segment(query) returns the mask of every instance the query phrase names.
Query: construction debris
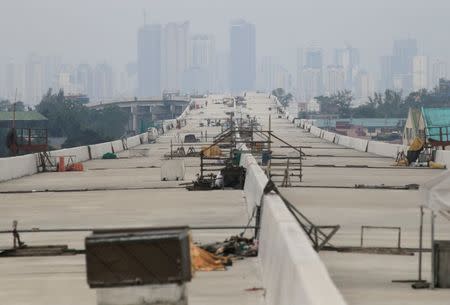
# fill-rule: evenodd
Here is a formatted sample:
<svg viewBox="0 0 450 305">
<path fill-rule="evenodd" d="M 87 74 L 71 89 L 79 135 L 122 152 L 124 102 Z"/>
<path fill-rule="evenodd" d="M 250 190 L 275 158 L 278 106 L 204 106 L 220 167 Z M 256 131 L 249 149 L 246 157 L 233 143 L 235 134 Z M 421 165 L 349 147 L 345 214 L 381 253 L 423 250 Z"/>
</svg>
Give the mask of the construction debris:
<svg viewBox="0 0 450 305">
<path fill-rule="evenodd" d="M 191 259 L 192 267 L 194 271 L 226 271 L 226 266 L 230 266 L 232 264 L 230 259 L 226 257 L 221 256 L 217 256 L 211 253 L 192 243 L 191 244 Z"/>
<path fill-rule="evenodd" d="M 210 244 L 201 245 L 200 247 L 205 250 L 218 256 L 225 257 L 236 257 L 240 258 L 245 257 L 256 257 L 258 253 L 258 246 L 257 241 L 253 238 L 246 238 L 239 236 L 233 236 L 224 241 Z"/>
</svg>

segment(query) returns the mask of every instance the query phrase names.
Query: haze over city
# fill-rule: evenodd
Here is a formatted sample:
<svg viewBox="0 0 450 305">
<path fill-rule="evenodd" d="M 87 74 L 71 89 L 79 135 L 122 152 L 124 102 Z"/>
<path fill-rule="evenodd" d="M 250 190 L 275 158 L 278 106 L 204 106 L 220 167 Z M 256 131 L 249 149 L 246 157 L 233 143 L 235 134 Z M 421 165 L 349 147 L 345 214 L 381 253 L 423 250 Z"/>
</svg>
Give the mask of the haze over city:
<svg viewBox="0 0 450 305">
<path fill-rule="evenodd" d="M 429 87 L 433 87 L 432 64 L 438 60 L 446 66 L 450 59 L 450 41 L 442 38 L 450 25 L 450 21 L 444 14 L 450 7 L 447 1 L 371 1 L 296 1 L 292 0 L 272 1 L 228 1 L 224 2 L 199 0 L 187 1 L 170 0 L 166 1 L 66 1 L 44 0 L 39 2 L 29 1 L 1 1 L 0 6 L 0 35 L 2 42 L 0 53 L 0 75 L 4 75 L 5 65 L 12 63 L 20 66 L 33 56 L 51 57 L 59 65 L 66 65 L 64 71 L 72 74 L 77 65 L 87 63 L 92 65 L 105 64 L 113 71 L 113 92 L 104 96 L 92 96 L 91 98 L 112 98 L 137 95 L 137 80 L 131 79 L 124 80 L 125 65 L 137 62 L 137 32 L 145 24 L 189 23 L 186 40 L 197 34 L 208 35 L 213 39 L 214 47 L 213 61 L 217 60 L 216 56 L 227 57 L 230 51 L 230 24 L 233 20 L 242 19 L 255 26 L 256 38 L 256 79 L 264 78 L 262 65 L 270 58 L 270 65 L 281 66 L 288 74 L 290 91 L 299 91 L 299 62 L 298 50 L 313 47 L 321 48 L 324 74 L 328 65 L 336 65 L 336 50 L 350 46 L 358 51 L 358 69 L 368 73 L 374 90 L 383 90 L 381 71 L 381 57 L 391 55 L 393 51 L 394 40 L 416 39 L 416 55 L 425 55 L 428 61 Z M 0 96 L 10 98 L 14 88 L 1 88 Z M 12 87 L 25 92 L 27 86 L 19 80 Z M 255 80 L 255 89 L 265 89 Z M 19 92 L 19 97 L 27 97 L 24 92 Z M 58 90 L 57 82 L 51 86 Z"/>
</svg>

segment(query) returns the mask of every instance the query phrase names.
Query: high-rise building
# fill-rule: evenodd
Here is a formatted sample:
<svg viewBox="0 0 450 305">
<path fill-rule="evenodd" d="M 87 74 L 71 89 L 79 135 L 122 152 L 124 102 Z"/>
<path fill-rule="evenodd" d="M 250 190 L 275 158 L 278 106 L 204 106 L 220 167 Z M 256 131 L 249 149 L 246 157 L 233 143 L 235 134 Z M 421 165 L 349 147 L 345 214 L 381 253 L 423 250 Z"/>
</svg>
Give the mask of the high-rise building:
<svg viewBox="0 0 450 305">
<path fill-rule="evenodd" d="M 265 56 L 267 57 L 263 57 L 259 66 L 257 76 L 257 89 L 262 91 L 269 92 L 277 88 L 282 88 L 289 92 L 292 88 L 292 78 L 289 72 L 281 65 L 278 62 L 275 58 L 270 56 Z"/>
<path fill-rule="evenodd" d="M 297 97 L 300 102 L 308 102 L 313 98 L 323 94 L 323 53 L 322 49 L 315 47 L 309 47 L 304 50 L 299 48 L 297 56 Z"/>
<path fill-rule="evenodd" d="M 247 90 L 252 90 L 255 88 L 256 76 L 256 39 L 255 26 L 243 20 L 238 20 L 231 23 L 230 32 L 230 61 L 231 59 L 230 68 L 230 75 L 231 91 L 234 93 L 240 93 Z"/>
<path fill-rule="evenodd" d="M 374 84 L 373 79 L 369 73 L 363 70 L 359 70 L 355 78 L 356 87 L 355 94 L 356 92 L 355 97 L 361 99 L 365 99 L 373 95 L 374 93 Z"/>
<path fill-rule="evenodd" d="M 328 95 L 336 94 L 336 93 L 345 89 L 346 89 L 345 82 L 345 76 L 346 74 L 343 66 L 331 65 L 329 66 L 328 66 L 326 71 L 325 86 L 325 93 Z"/>
<path fill-rule="evenodd" d="M 417 41 L 414 39 L 401 39 L 399 40 L 395 40 L 394 43 L 393 53 L 391 65 L 392 65 L 392 75 L 394 82 L 394 88 L 399 85 L 403 87 L 397 89 L 406 92 L 410 92 L 413 88 L 413 58 L 418 55 Z"/>
<path fill-rule="evenodd" d="M 140 97 L 161 96 L 161 39 L 162 29 L 160 24 L 152 24 L 150 25 L 145 25 L 138 30 L 138 48 L 137 61 L 138 95 Z"/>
<path fill-rule="evenodd" d="M 162 86 L 163 90 L 176 91 L 181 90 L 183 75 L 189 64 L 189 29 L 190 25 L 188 21 L 183 23 L 169 23 L 165 25 L 163 30 L 162 67 Z"/>
<path fill-rule="evenodd" d="M 13 101 L 16 99 L 19 100 L 23 100 L 24 96 L 24 72 L 23 65 L 16 64 L 11 58 L 4 66 L 3 69 L 2 78 L 1 76 L 3 86 L 2 87 L 2 92 L 1 97 Z"/>
<path fill-rule="evenodd" d="M 96 101 L 107 99 L 111 99 L 113 96 L 113 86 L 114 80 L 112 67 L 107 64 L 103 63 L 104 64 L 99 64 L 95 67 L 93 75 L 94 92 L 93 96 Z"/>
<path fill-rule="evenodd" d="M 354 77 L 356 75 L 359 65 L 360 56 L 359 55 L 359 51 L 351 46 L 347 46 L 346 48 L 340 49 L 335 49 L 334 60 L 334 64 L 337 66 L 342 66 L 344 70 L 345 76 L 345 89 L 352 90 L 355 88 Z"/>
<path fill-rule="evenodd" d="M 304 54 L 305 58 L 304 59 L 304 65 L 306 68 L 321 69 L 323 68 L 323 53 L 322 49 L 313 47 L 307 48 Z"/>
<path fill-rule="evenodd" d="M 426 56 L 415 56 L 413 59 L 413 67 L 412 71 L 413 79 L 413 89 L 414 91 L 418 91 L 422 89 L 427 89 L 428 87 L 428 57 Z"/>
<path fill-rule="evenodd" d="M 126 64 L 124 69 L 119 73 L 118 78 L 118 87 L 117 85 L 118 92 L 117 92 L 120 96 L 129 97 L 136 96 L 137 82 L 137 64 L 136 62 L 132 62 L 127 64 Z"/>
<path fill-rule="evenodd" d="M 316 97 L 322 95 L 323 91 L 322 74 L 322 69 L 310 68 L 305 67 L 302 72 L 301 78 L 302 76 L 303 97 L 303 101 L 307 102 Z"/>
<path fill-rule="evenodd" d="M 206 68 L 210 69 L 214 59 L 215 53 L 215 43 L 214 38 L 210 35 L 194 35 L 191 39 L 191 57 L 190 66 L 193 67 Z"/>
<path fill-rule="evenodd" d="M 213 91 L 220 93 L 229 92 L 230 90 L 230 52 L 218 52 L 215 57 L 214 66 L 213 76 L 214 82 L 213 87 Z"/>
<path fill-rule="evenodd" d="M 88 64 L 80 64 L 77 68 L 75 74 L 76 82 L 79 88 L 81 94 L 87 95 L 89 97 L 93 97 L 93 72 L 91 66 Z"/>
<path fill-rule="evenodd" d="M 431 69 L 431 84 L 430 84 L 433 88 L 439 85 L 439 81 L 442 77 L 442 79 L 447 79 L 448 75 L 448 67 L 446 62 L 438 59 L 438 60 L 433 61 Z"/>
<path fill-rule="evenodd" d="M 213 72 L 215 53 L 214 37 L 207 35 L 196 35 L 191 38 L 191 55 L 189 69 L 185 70 L 183 78 L 183 91 L 188 92 L 202 93 L 211 92 L 213 85 Z"/>
<path fill-rule="evenodd" d="M 392 60 L 392 56 L 382 56 L 380 60 L 381 68 L 381 75 L 379 87 L 382 91 L 389 89 L 393 87 L 393 77 Z"/>
<path fill-rule="evenodd" d="M 39 103 L 41 99 L 45 92 L 44 85 L 44 68 L 43 63 L 41 57 L 33 54 L 28 57 L 26 62 L 25 69 L 25 103 L 34 105 Z"/>
</svg>

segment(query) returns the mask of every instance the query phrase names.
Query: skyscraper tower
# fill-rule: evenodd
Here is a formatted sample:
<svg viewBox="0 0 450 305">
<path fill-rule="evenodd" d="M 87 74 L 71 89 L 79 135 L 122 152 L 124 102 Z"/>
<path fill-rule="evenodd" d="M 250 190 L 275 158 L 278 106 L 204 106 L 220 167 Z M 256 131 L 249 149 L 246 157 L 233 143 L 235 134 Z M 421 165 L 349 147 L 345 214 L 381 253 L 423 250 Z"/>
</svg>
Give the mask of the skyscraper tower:
<svg viewBox="0 0 450 305">
<path fill-rule="evenodd" d="M 255 26 L 243 20 L 237 20 L 231 23 L 230 32 L 230 51 L 231 71 L 230 75 L 231 91 L 234 93 L 240 93 L 247 90 L 252 90 L 255 88 L 256 74 L 256 39 Z"/>
<path fill-rule="evenodd" d="M 176 91 L 181 89 L 183 74 L 188 67 L 189 63 L 189 29 L 190 25 L 189 22 L 177 23 L 172 22 L 164 26 L 162 39 L 163 43 L 162 64 L 162 90 Z"/>
<path fill-rule="evenodd" d="M 138 30 L 138 54 L 137 58 L 138 64 L 138 97 L 144 97 L 161 96 L 161 31 L 162 33 L 161 25 L 157 24 L 153 24 L 149 25 L 145 25 Z"/>
</svg>

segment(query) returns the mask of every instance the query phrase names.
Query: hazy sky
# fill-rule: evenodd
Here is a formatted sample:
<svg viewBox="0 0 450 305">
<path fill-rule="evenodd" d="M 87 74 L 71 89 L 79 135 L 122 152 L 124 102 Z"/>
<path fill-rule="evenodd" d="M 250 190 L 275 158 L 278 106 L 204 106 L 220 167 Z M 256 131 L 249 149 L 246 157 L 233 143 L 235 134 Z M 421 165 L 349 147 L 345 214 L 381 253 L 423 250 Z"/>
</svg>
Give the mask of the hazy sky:
<svg viewBox="0 0 450 305">
<path fill-rule="evenodd" d="M 362 54 L 362 61 L 372 69 L 377 65 L 380 55 L 391 53 L 392 39 L 411 37 L 419 40 L 419 49 L 429 55 L 450 59 L 450 1 L 446 0 L 296 0 L 92 0 L 0 0 L 0 58 L 11 57 L 21 59 L 31 51 L 44 55 L 50 54 L 61 55 L 68 61 L 78 62 L 82 61 L 93 62 L 106 60 L 118 66 L 136 58 L 136 35 L 138 27 L 144 23 L 143 10 L 147 10 L 147 22 L 162 22 L 191 20 L 191 33 L 210 33 L 216 35 L 218 49 L 228 48 L 228 34 L 229 22 L 236 18 L 243 18 L 255 24 L 257 33 L 257 56 L 272 55 L 279 56 L 290 70 L 294 70 L 296 48 L 314 43 L 326 49 L 343 46 L 345 41 L 360 49 Z"/>
</svg>

